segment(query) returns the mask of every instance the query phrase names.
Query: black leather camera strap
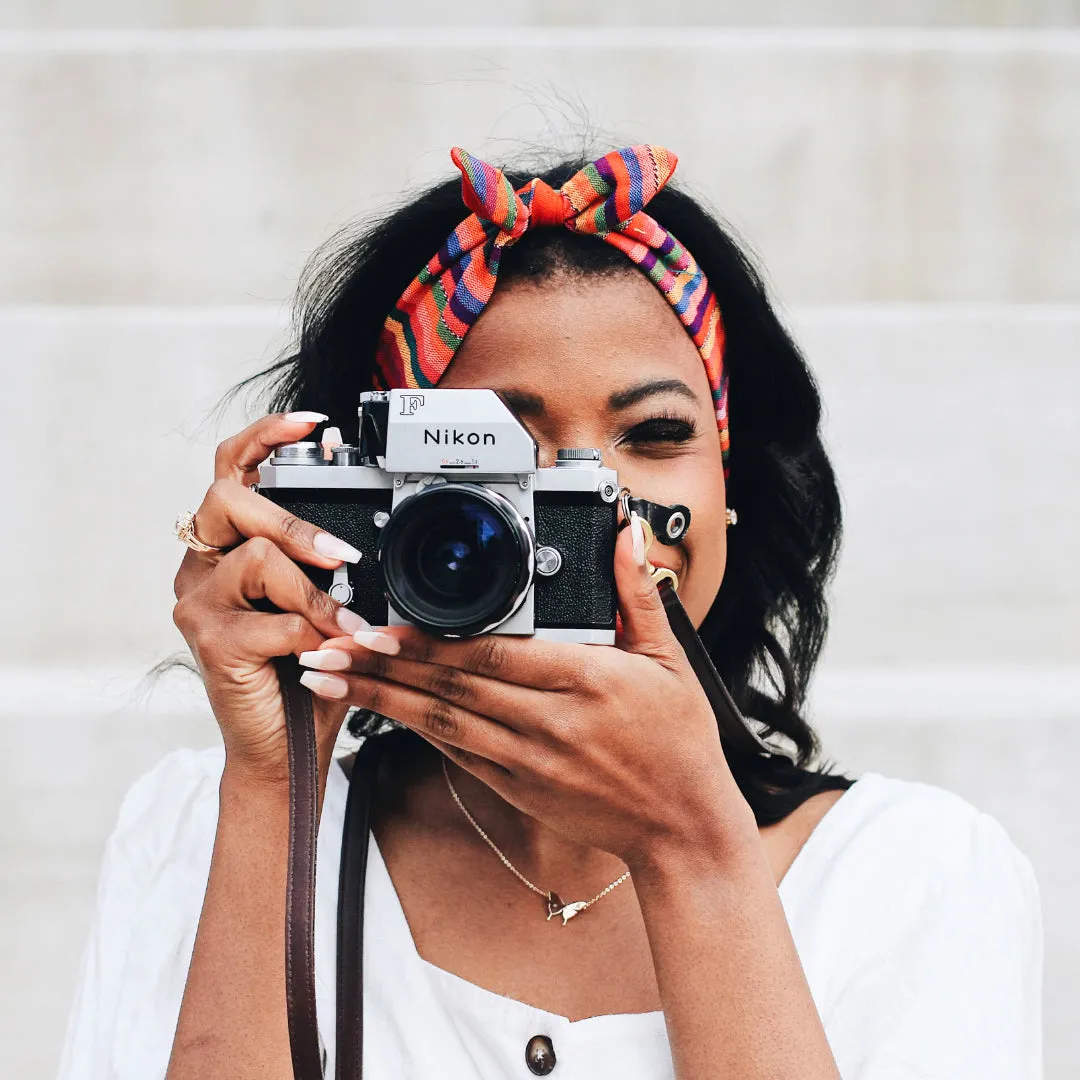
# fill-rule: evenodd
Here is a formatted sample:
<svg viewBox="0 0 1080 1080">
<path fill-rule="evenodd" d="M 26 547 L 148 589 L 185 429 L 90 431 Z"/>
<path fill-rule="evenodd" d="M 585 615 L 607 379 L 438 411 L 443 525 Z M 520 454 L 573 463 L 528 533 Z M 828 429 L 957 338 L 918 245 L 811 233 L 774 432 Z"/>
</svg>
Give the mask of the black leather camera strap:
<svg viewBox="0 0 1080 1080">
<path fill-rule="evenodd" d="M 379 761 L 388 736 L 379 736 L 365 740 L 355 758 L 350 778 L 343 830 L 339 882 L 338 919 L 336 1080 L 361 1080 L 363 1069 L 363 942 L 365 883 L 369 846 L 371 812 Z"/>
<path fill-rule="evenodd" d="M 681 644 L 716 717 L 722 744 L 729 762 L 736 758 L 768 756 L 774 752 L 760 737 L 741 714 L 715 667 L 705 647 L 671 583 L 665 580 L 658 587 L 669 623 L 675 637 Z"/>
<path fill-rule="evenodd" d="M 286 716 L 290 771 L 290 832 L 286 916 L 286 996 L 294 1080 L 324 1080 L 315 1005 L 314 918 L 317 803 L 317 762 L 313 707 L 309 692 L 299 684 L 300 667 L 293 656 L 276 661 Z M 387 737 L 368 738 L 356 756 L 351 775 L 342 838 L 338 907 L 336 1080 L 362 1080 L 363 1030 L 363 946 L 365 882 L 369 847 L 371 811 L 379 758 Z M 672 631 L 683 647 L 716 716 L 727 759 L 767 754 L 771 751 L 742 716 L 721 679 L 674 589 L 665 581 L 658 587 Z"/>
</svg>

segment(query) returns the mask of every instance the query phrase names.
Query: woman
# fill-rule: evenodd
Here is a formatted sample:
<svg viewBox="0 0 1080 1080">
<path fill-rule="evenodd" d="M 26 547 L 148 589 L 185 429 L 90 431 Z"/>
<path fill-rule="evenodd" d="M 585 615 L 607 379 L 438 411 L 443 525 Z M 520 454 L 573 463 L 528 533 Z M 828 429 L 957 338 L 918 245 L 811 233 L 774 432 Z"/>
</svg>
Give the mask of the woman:
<svg viewBox="0 0 1080 1080">
<path fill-rule="evenodd" d="M 464 182 L 438 185 L 359 238 L 342 240 L 302 285 L 299 350 L 276 367 L 275 411 L 218 448 L 214 482 L 193 520 L 198 540 L 178 572 L 176 618 L 202 671 L 225 751 L 173 754 L 129 793 L 107 853 L 98 914 L 70 1027 L 61 1077 L 290 1077 L 283 987 L 283 910 L 288 790 L 283 718 L 272 657 L 298 653 L 316 702 L 322 785 L 316 963 L 328 1076 L 333 1074 L 336 877 L 348 762 L 331 758 L 348 707 L 371 732 L 382 717 L 393 721 L 377 782 L 365 903 L 365 1075 L 372 1077 L 584 1077 L 1033 1078 L 1040 1074 L 1041 931 L 1037 888 L 1029 864 L 994 820 L 944 790 L 869 773 L 853 781 L 815 767 L 817 740 L 799 712 L 826 630 L 825 590 L 840 540 L 839 498 L 820 436 L 816 386 L 740 249 L 695 200 L 664 186 L 675 158 L 659 147 L 630 147 L 592 163 L 509 177 L 455 150 Z M 329 570 L 357 557 L 347 543 L 285 513 L 248 487 L 271 447 L 337 427 L 354 442 L 358 394 L 374 386 L 495 388 L 534 434 L 543 467 L 561 446 L 595 446 L 635 496 L 691 506 L 694 524 L 680 545 L 651 548 L 636 517 L 620 533 L 614 558 L 620 617 L 616 648 L 493 635 L 437 641 L 413 628 L 371 627 L 312 586 L 298 563 Z M 778 752 L 733 774 L 707 702 L 666 622 L 649 563 L 676 571 L 684 604 L 742 712 L 761 723 Z"/>
</svg>

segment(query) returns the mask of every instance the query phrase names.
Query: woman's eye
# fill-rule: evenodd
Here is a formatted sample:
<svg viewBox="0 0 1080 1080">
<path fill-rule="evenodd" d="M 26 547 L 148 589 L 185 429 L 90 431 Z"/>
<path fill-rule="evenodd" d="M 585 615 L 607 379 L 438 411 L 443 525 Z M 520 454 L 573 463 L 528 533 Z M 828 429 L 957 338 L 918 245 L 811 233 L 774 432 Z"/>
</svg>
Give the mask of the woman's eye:
<svg viewBox="0 0 1080 1080">
<path fill-rule="evenodd" d="M 690 440 L 695 435 L 696 429 L 693 421 L 674 417 L 656 417 L 636 425 L 627 432 L 622 441 L 626 443 L 637 444 L 680 443 Z"/>
</svg>

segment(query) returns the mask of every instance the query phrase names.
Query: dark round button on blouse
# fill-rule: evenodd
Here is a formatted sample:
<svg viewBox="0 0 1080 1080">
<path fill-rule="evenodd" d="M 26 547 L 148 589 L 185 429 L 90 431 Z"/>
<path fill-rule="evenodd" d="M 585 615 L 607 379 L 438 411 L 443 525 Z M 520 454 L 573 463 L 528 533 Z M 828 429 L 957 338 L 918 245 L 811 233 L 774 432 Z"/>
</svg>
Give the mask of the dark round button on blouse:
<svg viewBox="0 0 1080 1080">
<path fill-rule="evenodd" d="M 537 1035 L 529 1040 L 525 1052 L 526 1062 L 530 1071 L 534 1074 L 540 1076 L 547 1075 L 552 1072 L 556 1064 L 556 1057 L 551 1040 L 547 1036 Z"/>
</svg>

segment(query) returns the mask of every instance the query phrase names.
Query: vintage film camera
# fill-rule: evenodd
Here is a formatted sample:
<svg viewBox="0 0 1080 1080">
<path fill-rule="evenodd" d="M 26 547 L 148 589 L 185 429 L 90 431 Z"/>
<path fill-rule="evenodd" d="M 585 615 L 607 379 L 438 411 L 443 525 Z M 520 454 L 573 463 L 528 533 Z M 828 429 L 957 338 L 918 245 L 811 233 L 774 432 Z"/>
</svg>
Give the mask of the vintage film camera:
<svg viewBox="0 0 1080 1080">
<path fill-rule="evenodd" d="M 360 446 L 339 445 L 328 462 L 316 442 L 281 445 L 260 469 L 259 492 L 290 512 L 353 545 L 363 554 L 359 562 L 333 571 L 303 567 L 317 585 L 374 625 L 414 625 L 443 638 L 485 633 L 521 634 L 574 642 L 612 644 L 615 638 L 616 596 L 613 565 L 621 491 L 615 471 L 602 466 L 599 449 L 560 448 L 554 467 L 538 469 L 536 442 L 494 391 L 482 389 L 423 389 L 364 393 L 360 400 Z"/>
</svg>

